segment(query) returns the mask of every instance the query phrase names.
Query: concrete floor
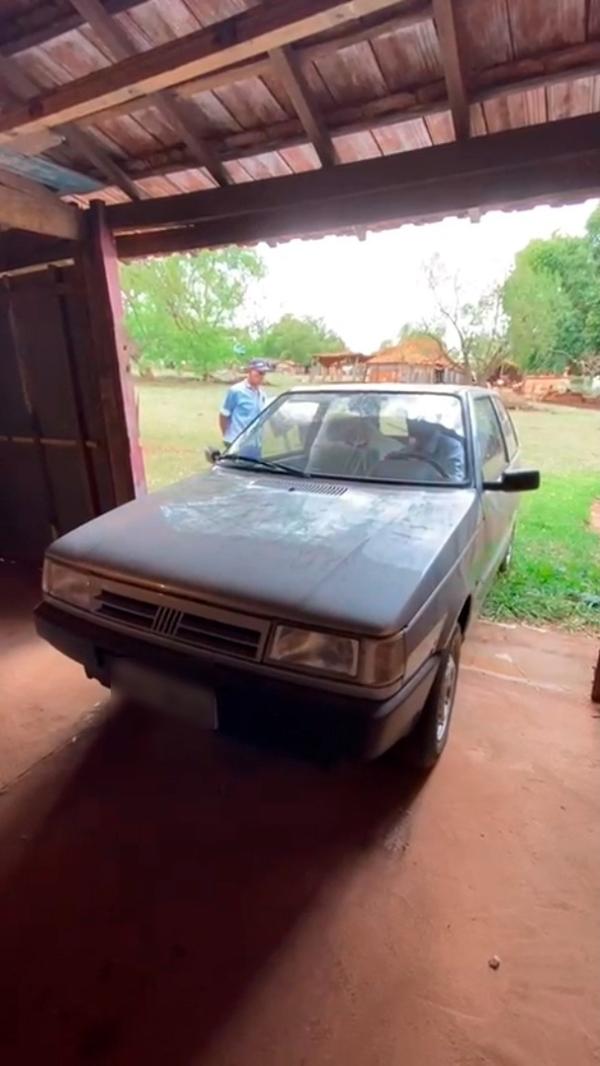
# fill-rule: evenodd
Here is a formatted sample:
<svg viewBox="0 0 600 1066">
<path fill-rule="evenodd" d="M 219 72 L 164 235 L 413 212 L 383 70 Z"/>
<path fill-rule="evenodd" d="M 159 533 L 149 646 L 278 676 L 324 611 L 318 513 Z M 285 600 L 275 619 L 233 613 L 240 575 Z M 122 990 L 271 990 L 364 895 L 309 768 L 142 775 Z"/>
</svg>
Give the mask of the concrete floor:
<svg viewBox="0 0 600 1066">
<path fill-rule="evenodd" d="M 197 732 L 190 723 L 110 704 L 99 688 L 34 638 L 26 612 L 35 590 L 14 571 L 0 575 L 0 754 L 4 788 L 0 796 L 0 1060 L 7 1065 L 101 1063 L 117 1066 L 452 1066 L 584 1066 L 600 1062 L 600 785 L 600 720 L 587 698 L 596 643 L 586 638 L 481 625 L 467 646 L 451 741 L 440 766 L 423 782 L 387 763 L 329 768 Z"/>
</svg>

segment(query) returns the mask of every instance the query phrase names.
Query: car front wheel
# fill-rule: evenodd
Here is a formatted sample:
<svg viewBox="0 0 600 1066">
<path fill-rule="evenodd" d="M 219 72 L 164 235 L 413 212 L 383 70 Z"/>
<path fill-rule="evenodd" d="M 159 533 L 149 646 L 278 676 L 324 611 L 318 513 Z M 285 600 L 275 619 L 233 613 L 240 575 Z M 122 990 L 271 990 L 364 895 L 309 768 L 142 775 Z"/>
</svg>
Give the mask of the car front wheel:
<svg viewBox="0 0 600 1066">
<path fill-rule="evenodd" d="M 439 758 L 447 742 L 454 705 L 462 643 L 462 633 L 460 627 L 456 626 L 448 644 L 442 653 L 438 669 L 433 685 L 415 728 L 413 738 L 416 760 L 419 766 L 425 769 L 433 767 Z"/>
</svg>

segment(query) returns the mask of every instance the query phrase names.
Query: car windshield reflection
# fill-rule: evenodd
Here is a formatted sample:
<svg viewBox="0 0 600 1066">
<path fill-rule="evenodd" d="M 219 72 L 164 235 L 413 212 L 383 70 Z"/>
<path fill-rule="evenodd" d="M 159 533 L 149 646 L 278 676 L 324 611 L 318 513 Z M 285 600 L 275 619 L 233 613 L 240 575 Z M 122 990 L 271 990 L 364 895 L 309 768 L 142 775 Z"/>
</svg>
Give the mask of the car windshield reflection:
<svg viewBox="0 0 600 1066">
<path fill-rule="evenodd" d="M 419 484 L 464 485 L 468 477 L 462 403 L 458 396 L 449 393 L 425 392 L 324 390 L 288 393 L 273 402 L 253 424 L 236 439 L 222 458 L 242 466 L 245 458 L 249 467 L 281 473 L 285 470 L 299 475 Z"/>
</svg>

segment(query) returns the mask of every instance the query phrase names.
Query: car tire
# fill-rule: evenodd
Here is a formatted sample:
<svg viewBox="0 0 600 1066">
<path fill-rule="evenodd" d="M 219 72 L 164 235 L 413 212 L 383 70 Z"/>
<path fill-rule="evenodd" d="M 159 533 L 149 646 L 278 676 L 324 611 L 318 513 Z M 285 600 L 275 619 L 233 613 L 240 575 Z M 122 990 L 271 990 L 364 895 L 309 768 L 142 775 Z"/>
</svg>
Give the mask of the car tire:
<svg viewBox="0 0 600 1066">
<path fill-rule="evenodd" d="M 444 749 L 448 738 L 455 699 L 463 636 L 461 628 L 457 624 L 446 647 L 442 653 L 434 682 L 426 702 L 411 737 L 413 749 L 413 760 L 421 769 L 430 769 L 436 764 Z"/>
</svg>

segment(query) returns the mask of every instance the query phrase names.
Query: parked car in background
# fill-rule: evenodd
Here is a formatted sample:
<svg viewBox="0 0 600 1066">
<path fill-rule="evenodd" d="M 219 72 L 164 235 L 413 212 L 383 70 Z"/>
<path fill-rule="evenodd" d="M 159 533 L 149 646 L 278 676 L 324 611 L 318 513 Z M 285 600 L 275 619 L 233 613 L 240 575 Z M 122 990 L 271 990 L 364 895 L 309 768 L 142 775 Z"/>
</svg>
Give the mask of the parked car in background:
<svg viewBox="0 0 600 1066">
<path fill-rule="evenodd" d="M 43 601 L 37 610 L 37 630 L 56 647 L 82 664 L 90 676 L 149 700 L 190 705 L 203 723 L 215 727 L 225 702 L 237 699 L 238 713 L 251 718 L 268 699 L 286 722 L 296 719 L 333 739 L 338 750 L 369 757 L 378 756 L 411 731 L 421 764 L 431 767 L 445 746 L 452 714 L 462 641 L 498 571 L 510 558 L 519 491 L 538 487 L 540 474 L 519 467 L 519 446 L 514 427 L 498 396 L 475 387 L 374 385 L 333 385 L 296 388 L 278 397 L 203 474 L 127 504 L 62 537 L 48 549 L 45 565 Z"/>
</svg>

